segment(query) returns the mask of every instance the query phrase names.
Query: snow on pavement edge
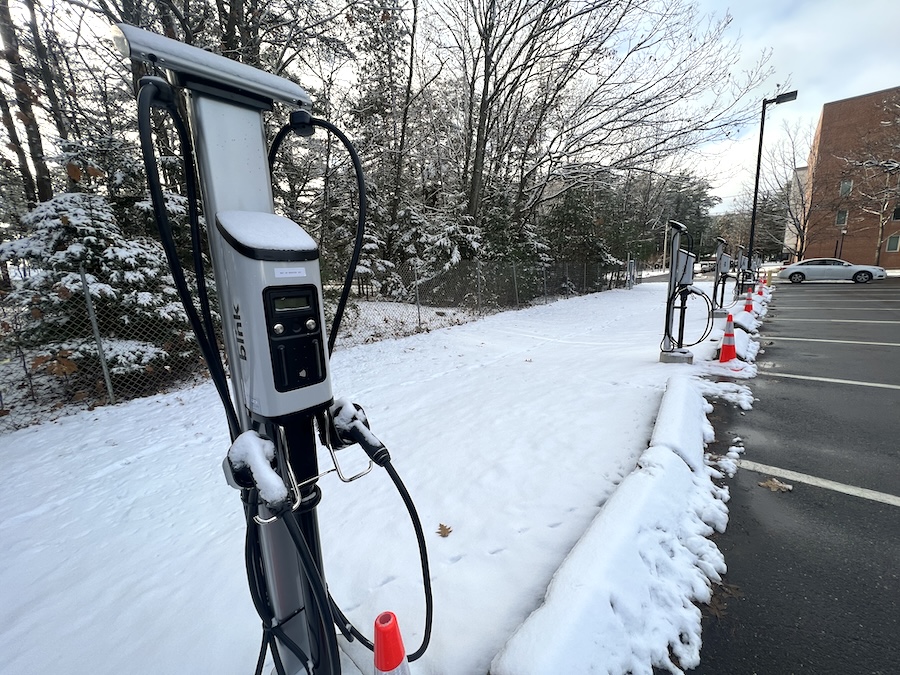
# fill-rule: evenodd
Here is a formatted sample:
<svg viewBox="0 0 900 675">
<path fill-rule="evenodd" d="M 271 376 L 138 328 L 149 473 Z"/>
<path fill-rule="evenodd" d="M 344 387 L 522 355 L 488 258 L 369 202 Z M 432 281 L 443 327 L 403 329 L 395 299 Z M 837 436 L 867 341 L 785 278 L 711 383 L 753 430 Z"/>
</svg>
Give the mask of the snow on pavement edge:
<svg viewBox="0 0 900 675">
<path fill-rule="evenodd" d="M 516 631 L 492 662 L 491 675 L 547 675 L 564 672 L 652 673 L 651 665 L 677 672 L 699 665 L 701 613 L 695 602 L 709 602 L 712 584 L 725 572 L 724 557 L 708 536 L 726 528 L 728 489 L 716 486 L 711 479 L 719 474 L 704 463 L 705 445 L 714 438 L 706 414 L 713 410 L 699 391 L 710 386 L 684 374 L 669 378 L 649 447 L 642 455 L 635 470 L 624 479 L 555 574 L 542 604 Z M 666 612 L 647 612 L 650 606 L 669 608 Z M 684 420 L 699 419 L 700 424 L 684 424 Z"/>
</svg>

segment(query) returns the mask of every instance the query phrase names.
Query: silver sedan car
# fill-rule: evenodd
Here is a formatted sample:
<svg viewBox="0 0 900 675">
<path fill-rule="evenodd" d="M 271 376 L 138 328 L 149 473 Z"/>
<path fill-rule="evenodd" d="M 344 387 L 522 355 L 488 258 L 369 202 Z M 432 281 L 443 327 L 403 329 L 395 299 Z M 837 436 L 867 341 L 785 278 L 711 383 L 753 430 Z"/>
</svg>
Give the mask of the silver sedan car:
<svg viewBox="0 0 900 675">
<path fill-rule="evenodd" d="M 801 261 L 782 268 L 777 274 L 778 278 L 786 279 L 794 283 L 806 281 L 844 280 L 859 283 L 866 283 L 870 281 L 887 278 L 884 268 L 868 265 L 857 265 L 835 258 L 815 258 Z"/>
</svg>

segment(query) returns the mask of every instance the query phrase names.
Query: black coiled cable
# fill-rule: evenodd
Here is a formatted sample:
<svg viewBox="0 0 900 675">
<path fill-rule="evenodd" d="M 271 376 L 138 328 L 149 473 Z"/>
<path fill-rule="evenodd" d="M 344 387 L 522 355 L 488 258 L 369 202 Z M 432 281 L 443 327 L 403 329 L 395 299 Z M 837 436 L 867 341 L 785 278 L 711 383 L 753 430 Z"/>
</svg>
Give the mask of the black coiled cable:
<svg viewBox="0 0 900 675">
<path fill-rule="evenodd" d="M 141 148 L 154 215 L 176 288 L 225 411 L 232 441 L 240 434 L 240 427 L 235 409 L 231 400 L 224 368 L 216 342 L 205 284 L 199 233 L 199 218 L 195 167 L 193 161 L 190 137 L 176 107 L 171 85 L 157 76 L 141 78 L 138 96 L 138 127 Z M 192 240 L 192 248 L 203 317 L 198 313 L 191 296 L 177 252 L 156 162 L 150 111 L 154 107 L 165 109 L 174 123 L 182 147 Z"/>
<path fill-rule="evenodd" d="M 268 156 L 269 167 L 271 173 L 281 144 L 288 134 L 292 131 L 302 136 L 312 136 L 313 127 L 320 127 L 327 130 L 338 138 L 346 149 L 354 167 L 358 193 L 358 214 L 355 241 L 340 297 L 336 309 L 328 339 L 329 355 L 333 352 L 336 338 L 349 295 L 363 245 L 367 205 L 367 199 L 364 175 L 360 159 L 354 147 L 347 136 L 338 128 L 329 122 L 313 117 L 305 110 L 291 112 L 290 122 L 280 129 L 273 140 Z"/>
<path fill-rule="evenodd" d="M 667 307 L 673 307 L 679 295 L 686 293 L 690 295 L 697 295 L 705 300 L 707 307 L 707 324 L 701 337 L 694 342 L 680 345 L 681 348 L 688 348 L 701 343 L 711 334 L 714 325 L 713 310 L 713 301 L 706 293 L 699 289 L 692 286 L 682 286 L 677 288 L 673 294 L 667 299 Z M 677 344 L 677 340 L 672 335 L 668 321 L 665 328 L 665 335 L 673 345 Z M 661 344 L 661 350 L 665 341 L 664 339 Z"/>
</svg>

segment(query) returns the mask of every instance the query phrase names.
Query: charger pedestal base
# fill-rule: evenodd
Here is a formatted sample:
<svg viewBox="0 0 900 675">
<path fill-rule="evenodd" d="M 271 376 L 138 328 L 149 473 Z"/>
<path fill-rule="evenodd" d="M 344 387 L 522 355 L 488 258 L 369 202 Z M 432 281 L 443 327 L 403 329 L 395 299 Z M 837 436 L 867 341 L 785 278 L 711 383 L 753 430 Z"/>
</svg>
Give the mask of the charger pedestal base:
<svg viewBox="0 0 900 675">
<path fill-rule="evenodd" d="M 659 363 L 680 363 L 693 364 L 693 353 L 686 349 L 677 349 L 672 351 L 660 351 Z"/>
</svg>

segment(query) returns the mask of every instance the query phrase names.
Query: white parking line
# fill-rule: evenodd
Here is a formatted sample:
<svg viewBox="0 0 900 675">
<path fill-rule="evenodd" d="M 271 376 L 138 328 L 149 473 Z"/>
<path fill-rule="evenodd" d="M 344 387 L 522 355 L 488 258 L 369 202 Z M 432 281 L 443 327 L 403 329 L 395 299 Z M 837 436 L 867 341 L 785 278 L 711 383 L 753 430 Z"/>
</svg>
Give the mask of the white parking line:
<svg viewBox="0 0 900 675">
<path fill-rule="evenodd" d="M 900 320 L 865 320 L 843 319 L 802 318 L 796 318 L 778 317 L 773 319 L 776 321 L 812 322 L 854 323 L 877 324 L 900 324 Z"/>
<path fill-rule="evenodd" d="M 742 468 L 750 470 L 758 473 L 771 475 L 822 488 L 894 506 L 900 507 L 900 497 L 885 493 L 828 480 L 793 471 L 770 466 L 748 460 L 740 459 L 737 464 Z"/>
<path fill-rule="evenodd" d="M 804 338 L 766 335 L 764 339 L 771 340 L 795 341 L 810 342 L 833 343 L 838 344 L 861 345 L 896 347 L 900 347 L 900 343 L 879 342 L 847 340 Z"/>
<path fill-rule="evenodd" d="M 851 385 L 900 390 L 900 385 L 849 380 L 821 377 L 808 376 L 773 372 L 762 369 L 758 373 L 765 376 L 812 381 Z"/>
</svg>

